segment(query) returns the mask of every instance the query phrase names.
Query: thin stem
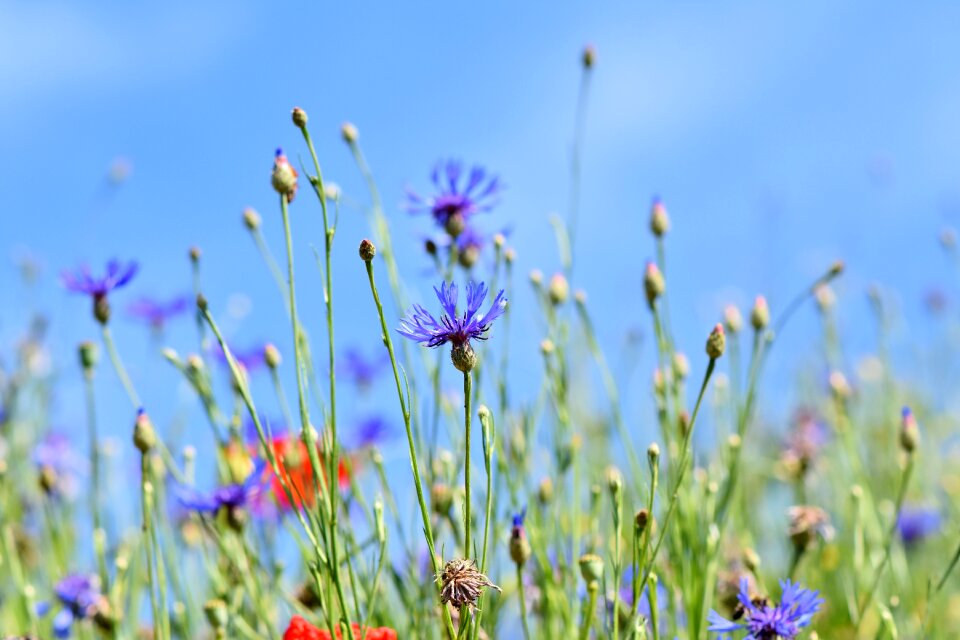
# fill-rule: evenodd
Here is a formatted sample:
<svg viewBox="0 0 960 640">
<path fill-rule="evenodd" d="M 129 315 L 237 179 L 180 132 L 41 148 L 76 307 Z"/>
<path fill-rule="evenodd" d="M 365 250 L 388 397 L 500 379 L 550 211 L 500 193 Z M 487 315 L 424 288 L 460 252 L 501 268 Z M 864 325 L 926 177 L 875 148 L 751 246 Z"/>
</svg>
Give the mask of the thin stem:
<svg viewBox="0 0 960 640">
<path fill-rule="evenodd" d="M 91 493 L 91 510 L 95 543 L 94 547 L 99 575 L 104 591 L 109 591 L 109 577 L 103 544 L 96 544 L 97 536 L 105 535 L 101 517 L 101 465 L 99 441 L 97 426 L 95 397 L 92 372 L 84 374 L 84 380 L 91 465 L 92 484 Z"/>
<path fill-rule="evenodd" d="M 153 539 L 151 533 L 153 525 L 152 510 L 152 499 L 153 489 L 149 477 L 149 461 L 145 452 L 141 457 L 141 486 L 143 542 L 147 560 L 147 573 L 149 585 L 152 614 L 153 637 L 163 640 L 163 633 L 161 608 L 155 580 Z"/>
<path fill-rule="evenodd" d="M 380 321 L 383 342 L 388 352 L 395 381 L 408 444 L 408 453 L 412 471 L 426 539 L 432 567 L 435 575 L 439 575 L 440 571 L 435 549 L 432 527 L 428 509 L 425 501 L 419 467 L 411 425 L 411 417 L 406 401 L 391 337 L 386 322 L 381 301 L 375 284 L 372 260 L 365 263 L 371 291 Z M 443 617 L 449 638 L 455 638 L 456 634 L 448 607 L 442 604 Z"/>
<path fill-rule="evenodd" d="M 595 611 L 597 607 L 597 602 L 599 587 L 597 581 L 593 581 L 587 586 L 588 596 L 588 601 L 586 609 L 583 613 L 581 625 L 579 632 L 579 640 L 586 640 L 589 636 L 589 632 L 592 625 Z"/>
<path fill-rule="evenodd" d="M 132 383 L 116 348 L 108 325 L 102 324 L 102 335 L 104 344 L 112 364 L 122 384 L 127 395 L 136 410 L 142 407 L 141 401 Z"/>
<path fill-rule="evenodd" d="M 471 417 L 472 373 L 468 371 L 464 373 L 464 413 L 465 435 L 465 471 L 464 488 L 465 492 L 464 505 L 464 522 L 465 526 L 464 541 L 464 557 L 471 558 L 471 531 L 472 527 L 471 512 Z"/>
<path fill-rule="evenodd" d="M 517 574 L 517 588 L 519 597 L 521 621 L 525 640 L 530 640 L 531 636 L 528 624 L 525 591 L 523 583 L 523 579 L 522 564 L 516 564 Z"/>
</svg>

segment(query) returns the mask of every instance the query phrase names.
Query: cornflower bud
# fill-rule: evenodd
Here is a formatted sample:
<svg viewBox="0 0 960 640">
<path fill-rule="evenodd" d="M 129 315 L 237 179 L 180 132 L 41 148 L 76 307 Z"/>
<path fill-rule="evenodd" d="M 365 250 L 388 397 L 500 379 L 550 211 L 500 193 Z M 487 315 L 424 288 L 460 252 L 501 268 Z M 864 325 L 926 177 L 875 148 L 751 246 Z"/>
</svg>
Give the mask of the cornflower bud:
<svg viewBox="0 0 960 640">
<path fill-rule="evenodd" d="M 728 332 L 732 334 L 736 334 L 741 330 L 743 321 L 740 311 L 735 305 L 729 304 L 724 309 L 723 313 L 724 323 Z"/>
<path fill-rule="evenodd" d="M 199 262 L 200 258 L 202 257 L 202 253 L 201 249 L 197 246 L 193 246 L 189 248 L 188 254 L 191 262 L 195 264 Z"/>
<path fill-rule="evenodd" d="M 453 494 L 449 486 L 441 482 L 432 484 L 430 492 L 431 503 L 434 513 L 441 516 L 445 516 L 449 513 L 453 500 Z"/>
<path fill-rule="evenodd" d="M 143 454 L 148 453 L 156 444 L 156 435 L 151 421 L 145 411 L 141 407 L 138 411 L 134 427 L 133 440 L 135 447 Z"/>
<path fill-rule="evenodd" d="M 582 577 L 587 584 L 596 583 L 602 578 L 604 569 L 604 561 L 599 555 L 588 553 L 581 556 L 579 560 L 579 565 Z"/>
<path fill-rule="evenodd" d="M 569 285 L 565 277 L 560 273 L 556 273 L 551 278 L 548 289 L 548 293 L 551 303 L 556 306 L 561 305 L 566 302 L 569 296 Z"/>
<path fill-rule="evenodd" d="M 532 269 L 529 274 L 529 280 L 534 286 L 539 287 L 542 283 L 543 279 L 543 275 L 541 271 L 537 269 Z"/>
<path fill-rule="evenodd" d="M 97 345 L 91 341 L 84 341 L 79 344 L 78 350 L 80 362 L 85 375 L 90 377 L 97 363 L 99 356 Z"/>
<path fill-rule="evenodd" d="M 644 287 L 647 301 L 649 306 L 653 308 L 655 301 L 664 294 L 666 285 L 663 276 L 655 262 L 648 261 L 646 265 L 644 279 Z"/>
<path fill-rule="evenodd" d="M 672 368 L 675 376 L 678 381 L 683 381 L 688 377 L 690 369 L 689 359 L 681 352 L 675 352 L 672 361 Z"/>
<path fill-rule="evenodd" d="M 831 287 L 825 284 L 821 284 L 816 287 L 814 294 L 818 308 L 821 313 L 826 313 L 835 305 L 836 297 Z"/>
<path fill-rule="evenodd" d="M 509 554 L 514 563 L 522 567 L 532 554 L 532 549 L 526 535 L 524 524 L 525 510 L 524 512 L 513 516 L 513 522 L 509 546 Z"/>
<path fill-rule="evenodd" d="M 281 364 L 282 360 L 281 354 L 275 345 L 271 343 L 265 344 L 263 353 L 264 361 L 268 368 L 275 369 Z"/>
<path fill-rule="evenodd" d="M 358 131 L 355 125 L 349 122 L 344 122 L 341 126 L 341 134 L 343 139 L 348 145 L 352 145 L 357 142 L 359 135 Z"/>
<path fill-rule="evenodd" d="M 476 366 L 478 362 L 478 357 L 472 346 L 468 343 L 458 345 L 454 345 L 451 349 L 451 360 L 455 367 L 462 372 L 467 373 L 473 370 Z"/>
<path fill-rule="evenodd" d="M 852 390 L 846 377 L 841 371 L 834 371 L 830 373 L 828 381 L 831 390 L 836 400 L 843 400 L 848 398 L 852 395 Z"/>
<path fill-rule="evenodd" d="M 653 201 L 650 217 L 650 228 L 655 237 L 661 238 L 669 231 L 670 225 L 669 217 L 661 199 L 657 196 Z"/>
<path fill-rule="evenodd" d="M 716 360 L 722 356 L 725 350 L 725 335 L 723 325 L 717 323 L 709 335 L 706 344 L 706 353 L 712 360 Z"/>
<path fill-rule="evenodd" d="M 608 489 L 615 501 L 622 494 L 623 484 L 623 478 L 621 472 L 614 466 L 609 466 L 606 471 L 606 478 Z"/>
<path fill-rule="evenodd" d="M 204 605 L 204 613 L 211 627 L 216 630 L 225 629 L 228 623 L 229 615 L 227 603 L 220 599 L 210 599 Z"/>
<path fill-rule="evenodd" d="M 584 48 L 582 54 L 582 63 L 585 69 L 592 69 L 596 61 L 596 47 L 592 44 L 587 44 Z"/>
<path fill-rule="evenodd" d="M 298 107 L 294 107 L 291 114 L 293 123 L 297 127 L 302 129 L 307 125 L 308 119 L 306 112 L 302 108 Z"/>
<path fill-rule="evenodd" d="M 244 209 L 242 216 L 244 224 L 248 230 L 253 231 L 257 230 L 261 224 L 261 218 L 257 211 L 252 208 L 248 207 Z"/>
<path fill-rule="evenodd" d="M 552 500 L 554 493 L 554 488 L 552 480 L 548 477 L 544 477 L 540 482 L 538 488 L 538 500 L 542 505 L 546 505 Z"/>
<path fill-rule="evenodd" d="M 765 328 L 769 323 L 769 308 L 766 300 L 764 296 L 758 295 L 755 300 L 754 305 L 751 311 L 751 324 L 756 331 L 759 331 Z"/>
<path fill-rule="evenodd" d="M 900 444 L 902 449 L 909 454 L 913 453 L 919 444 L 920 438 L 920 431 L 916 420 L 910 408 L 905 406 L 902 411 L 902 425 L 900 433 Z"/>
<path fill-rule="evenodd" d="M 376 246 L 368 239 L 363 239 L 359 246 L 359 255 L 364 262 L 369 262 L 373 260 L 376 254 Z"/>
<path fill-rule="evenodd" d="M 271 178 L 272 185 L 277 192 L 286 197 L 287 202 L 292 202 L 295 196 L 298 185 L 298 173 L 289 162 L 282 149 L 277 148 Z"/>
</svg>

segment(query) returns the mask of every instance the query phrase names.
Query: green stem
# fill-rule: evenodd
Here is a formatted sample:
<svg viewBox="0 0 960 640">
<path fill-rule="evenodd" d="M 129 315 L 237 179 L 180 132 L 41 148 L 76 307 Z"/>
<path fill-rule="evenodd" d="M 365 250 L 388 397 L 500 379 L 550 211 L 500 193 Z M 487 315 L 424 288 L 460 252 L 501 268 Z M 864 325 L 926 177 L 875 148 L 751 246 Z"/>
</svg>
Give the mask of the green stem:
<svg viewBox="0 0 960 640">
<path fill-rule="evenodd" d="M 85 392 L 90 453 L 92 482 L 91 497 L 91 512 L 93 521 L 94 541 L 100 535 L 105 535 L 101 518 L 101 465 L 99 441 L 97 427 L 95 398 L 92 372 L 84 374 Z M 109 591 L 109 577 L 103 544 L 95 544 L 95 552 L 100 580 L 105 592 Z"/>
<path fill-rule="evenodd" d="M 597 601 L 599 589 L 599 585 L 597 581 L 593 581 L 587 586 L 588 596 L 588 602 L 586 606 L 586 610 L 583 612 L 581 625 L 578 636 L 579 640 L 587 640 L 594 616 L 597 605 Z"/>
<path fill-rule="evenodd" d="M 135 409 L 142 408 L 142 403 L 129 377 L 116 348 L 108 325 L 102 324 L 102 335 L 104 344 L 112 364 L 122 384 L 127 395 Z"/>
<path fill-rule="evenodd" d="M 472 527 L 471 512 L 471 419 L 472 373 L 468 371 L 464 373 L 464 413 L 465 435 L 465 452 L 464 488 L 465 492 L 464 505 L 464 557 L 468 558 L 472 557 L 471 544 L 471 531 Z"/>
<path fill-rule="evenodd" d="M 527 611 L 525 593 L 523 582 L 522 564 L 516 564 L 517 574 L 517 588 L 519 597 L 521 621 L 525 640 L 530 640 L 531 638 L 527 617 Z"/>
<path fill-rule="evenodd" d="M 408 444 L 408 453 L 411 466 L 427 544 L 432 567 L 435 575 L 439 575 L 440 569 L 436 555 L 432 527 L 428 509 L 424 496 L 417 455 L 411 425 L 411 415 L 405 397 L 393 344 L 386 322 L 381 301 L 375 284 L 372 260 L 365 263 L 371 291 L 380 321 L 383 342 L 388 352 L 395 381 Z M 447 632 L 449 638 L 455 638 L 456 634 L 448 607 L 442 604 L 443 617 Z"/>
<path fill-rule="evenodd" d="M 141 457 L 141 472 L 142 476 L 141 485 L 143 544 L 146 552 L 147 568 L 152 614 L 153 637 L 161 640 L 165 637 L 163 632 L 161 607 L 155 579 L 153 538 L 151 532 L 153 527 L 152 508 L 152 500 L 153 488 L 149 479 L 150 473 L 148 456 L 145 452 Z"/>
</svg>

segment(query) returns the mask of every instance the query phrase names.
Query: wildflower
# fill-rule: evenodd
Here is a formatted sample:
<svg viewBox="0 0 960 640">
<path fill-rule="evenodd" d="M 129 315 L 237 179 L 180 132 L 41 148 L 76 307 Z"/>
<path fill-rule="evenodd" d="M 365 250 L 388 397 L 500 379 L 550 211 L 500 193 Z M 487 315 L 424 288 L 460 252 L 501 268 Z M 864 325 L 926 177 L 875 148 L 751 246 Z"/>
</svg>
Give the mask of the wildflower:
<svg viewBox="0 0 960 640">
<path fill-rule="evenodd" d="M 98 278 L 93 276 L 88 266 L 84 265 L 73 271 L 62 271 L 61 276 L 61 282 L 66 289 L 73 292 L 90 295 L 93 301 L 93 309 L 94 317 L 102 324 L 106 324 L 110 316 L 110 308 L 106 297 L 110 292 L 127 284 L 137 272 L 138 266 L 136 262 L 121 264 L 117 259 L 112 259 L 107 263 L 105 276 Z"/>
<path fill-rule="evenodd" d="M 186 311 L 190 305 L 190 299 L 186 296 L 178 296 L 170 300 L 160 301 L 145 297 L 140 298 L 129 305 L 127 309 L 128 315 L 135 319 L 145 321 L 156 331 L 161 331 L 168 320 Z"/>
<path fill-rule="evenodd" d="M 461 318 L 456 313 L 458 290 L 455 283 L 442 283 L 439 289 L 433 287 L 445 313 L 438 321 L 420 305 L 414 305 L 412 311 L 401 321 L 397 331 L 402 335 L 429 347 L 438 347 L 448 342 L 452 344 L 451 359 L 456 367 L 463 372 L 468 372 L 476 365 L 477 357 L 470 344 L 471 339 L 485 340 L 493 321 L 504 313 L 507 303 L 503 290 L 499 291 L 487 311 L 478 315 L 479 310 L 487 294 L 486 284 L 470 281 L 467 286 L 467 307 Z"/>
<path fill-rule="evenodd" d="M 751 324 L 756 331 L 764 329 L 769 323 L 769 308 L 765 297 L 761 295 L 757 295 L 750 315 Z"/>
<path fill-rule="evenodd" d="M 905 546 L 911 547 L 939 531 L 943 520 L 942 516 L 938 510 L 932 508 L 912 506 L 906 506 L 901 509 L 896 522 L 897 530 Z"/>
<path fill-rule="evenodd" d="M 744 577 L 740 583 L 739 601 L 742 608 L 741 614 L 742 622 L 729 621 L 712 609 L 708 617 L 709 631 L 727 634 L 742 630 L 749 631 L 743 640 L 794 640 L 799 634 L 801 629 L 809 624 L 813 616 L 824 601 L 819 597 L 819 592 L 806 589 L 788 580 L 781 582 L 782 595 L 780 603 L 773 607 L 766 598 L 751 598 L 749 583 Z"/>
<path fill-rule="evenodd" d="M 53 623 L 54 636 L 58 638 L 70 637 L 71 627 L 75 621 L 94 620 L 101 626 L 106 626 L 110 623 L 108 604 L 106 598 L 101 594 L 98 579 L 95 575 L 71 574 L 59 581 L 56 585 L 54 590 L 58 601 L 63 607 L 54 618 Z M 45 615 L 53 606 L 48 602 L 38 604 L 38 615 Z"/>
<path fill-rule="evenodd" d="M 473 610 L 484 588 L 491 587 L 500 593 L 501 589 L 490 581 L 485 575 L 478 570 L 474 561 L 466 559 L 454 559 L 447 562 L 437 580 L 441 585 L 441 604 L 451 603 L 457 609 L 465 606 Z"/>
<path fill-rule="evenodd" d="M 916 420 L 910 408 L 905 406 L 902 410 L 902 427 L 900 433 L 900 444 L 902 449 L 907 453 L 911 453 L 916 449 L 919 444 L 920 436 L 919 428 Z"/>
<path fill-rule="evenodd" d="M 294 506 L 299 509 L 303 506 L 312 507 L 316 501 L 317 488 L 307 446 L 302 439 L 289 433 L 283 433 L 273 436 L 270 445 L 280 472 L 280 477 L 273 473 L 268 473 L 271 493 L 281 510 L 290 510 Z M 349 489 L 351 481 L 351 461 L 342 457 L 338 462 L 338 487 L 342 490 Z M 323 452 L 318 446 L 318 457 L 321 462 L 323 476 L 326 477 L 326 468 L 323 464 Z M 284 489 L 284 482 L 292 493 L 294 504 L 291 504 Z"/>
<path fill-rule="evenodd" d="M 429 212 L 438 226 L 444 228 L 451 237 L 457 237 L 466 227 L 469 220 L 474 214 L 489 211 L 497 204 L 497 196 L 503 187 L 497 176 L 488 174 L 484 168 L 478 165 L 473 166 L 467 174 L 459 160 L 438 161 L 432 172 L 431 179 L 436 190 L 435 195 L 425 198 L 408 189 L 407 194 L 408 199 L 407 210 L 413 213 Z"/>
<path fill-rule="evenodd" d="M 253 469 L 242 483 L 235 483 L 222 486 L 209 493 L 203 493 L 192 487 L 180 486 L 177 493 L 180 503 L 187 509 L 200 513 L 217 513 L 223 509 L 234 524 L 239 524 L 242 510 L 253 505 L 261 494 L 268 476 L 264 473 L 265 463 L 259 459 L 254 465 Z"/>
<path fill-rule="evenodd" d="M 48 495 L 71 498 L 77 494 L 79 476 L 86 472 L 87 468 L 85 458 L 74 449 L 66 435 L 56 432 L 50 432 L 36 446 L 33 453 L 33 460 L 37 467 L 40 474 L 41 486 Z"/>
<path fill-rule="evenodd" d="M 709 335 L 706 344 L 706 352 L 709 358 L 713 360 L 720 358 L 724 354 L 726 342 L 723 325 L 717 323 Z"/>
<path fill-rule="evenodd" d="M 784 467 L 795 476 L 799 477 L 805 474 L 816 459 L 827 438 L 827 432 L 823 424 L 817 420 L 811 412 L 802 409 L 797 415 L 792 428 L 788 434 L 784 451 L 781 458 Z"/>
<path fill-rule="evenodd" d="M 513 516 L 509 549 L 511 559 L 518 565 L 523 566 L 532 554 L 531 546 L 527 538 L 524 523 L 526 508 L 522 512 Z"/>
<path fill-rule="evenodd" d="M 376 255 L 376 246 L 368 239 L 363 239 L 360 243 L 358 251 L 359 255 L 364 262 L 371 262 Z"/>
<path fill-rule="evenodd" d="M 386 436 L 389 431 L 389 424 L 387 420 L 379 415 L 372 415 L 359 420 L 354 427 L 355 439 L 357 448 L 362 448 L 371 446 L 382 440 Z"/>
<path fill-rule="evenodd" d="M 829 516 L 824 510 L 816 506 L 802 505 L 794 505 L 787 510 L 790 521 L 788 533 L 796 549 L 803 550 L 810 546 L 818 536 L 825 541 L 832 538 L 834 533 Z"/>
<path fill-rule="evenodd" d="M 292 122 L 299 128 L 303 128 L 307 125 L 308 117 L 306 113 L 302 108 L 298 107 L 294 107 L 291 113 Z"/>
<path fill-rule="evenodd" d="M 277 192 L 285 196 L 288 202 L 292 202 L 296 194 L 298 173 L 292 166 L 283 152 L 282 148 L 277 148 L 271 178 L 272 185 Z"/>
<path fill-rule="evenodd" d="M 237 350 L 230 346 L 230 352 L 237 364 L 246 372 L 257 369 L 265 364 L 265 354 L 264 347 L 260 346 L 255 346 L 245 350 Z M 210 348 L 210 353 L 214 359 L 226 366 L 228 365 L 228 361 L 222 348 L 215 342 Z"/>
<path fill-rule="evenodd" d="M 339 378 L 346 378 L 358 387 L 364 390 L 368 389 L 373 383 L 378 375 L 383 371 L 390 359 L 386 353 L 381 352 L 379 356 L 368 357 L 357 348 L 348 348 L 342 354 L 338 362 L 337 373 Z"/>
<path fill-rule="evenodd" d="M 298 615 L 294 615 L 283 636 L 283 640 L 332 640 L 329 631 L 316 627 Z M 362 638 L 369 640 L 397 640 L 397 632 L 389 627 L 369 628 L 363 628 L 357 623 L 352 623 L 351 628 L 355 640 Z M 336 633 L 336 638 L 341 640 L 342 634 L 338 627 Z"/>
</svg>

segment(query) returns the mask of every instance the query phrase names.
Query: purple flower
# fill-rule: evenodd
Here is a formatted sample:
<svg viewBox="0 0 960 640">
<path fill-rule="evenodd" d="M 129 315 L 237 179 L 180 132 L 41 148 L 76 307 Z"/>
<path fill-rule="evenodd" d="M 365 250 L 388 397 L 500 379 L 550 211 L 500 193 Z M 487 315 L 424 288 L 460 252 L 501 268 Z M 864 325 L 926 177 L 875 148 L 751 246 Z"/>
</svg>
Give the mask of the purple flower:
<svg viewBox="0 0 960 640">
<path fill-rule="evenodd" d="M 69 498 L 75 496 L 78 490 L 78 478 L 87 471 L 86 459 L 74 449 L 68 437 L 62 433 L 50 432 L 37 444 L 33 452 L 33 460 L 42 474 L 45 488 L 53 495 L 61 496 Z"/>
<path fill-rule="evenodd" d="M 111 291 L 127 284 L 137 272 L 138 266 L 136 262 L 132 261 L 124 265 L 115 259 L 107 262 L 105 275 L 99 279 L 93 276 L 88 265 L 82 265 L 77 269 L 71 272 L 66 270 L 61 273 L 61 280 L 64 287 L 70 291 L 90 295 L 96 298 L 103 298 Z"/>
<path fill-rule="evenodd" d="M 407 188 L 407 209 L 412 213 L 430 212 L 437 224 L 454 236 L 458 235 L 473 214 L 488 211 L 496 205 L 498 193 L 503 189 L 498 177 L 490 174 L 481 166 L 475 165 L 466 173 L 461 162 L 454 160 L 438 161 L 432 172 L 431 179 L 435 188 L 435 194 L 429 197 L 423 197 Z"/>
<path fill-rule="evenodd" d="M 387 420 L 379 415 L 371 415 L 361 420 L 357 423 L 355 432 L 356 436 L 357 448 L 361 448 L 371 446 L 380 441 L 389 433 L 389 424 Z"/>
<path fill-rule="evenodd" d="M 219 487 L 210 493 L 204 493 L 192 487 L 180 486 L 176 493 L 181 504 L 189 510 L 201 513 L 213 513 L 222 508 L 232 511 L 253 505 L 262 492 L 269 479 L 269 475 L 264 473 L 265 467 L 264 461 L 258 459 L 252 471 L 242 484 L 231 484 Z"/>
<path fill-rule="evenodd" d="M 164 301 L 143 297 L 130 304 L 127 309 L 129 316 L 148 323 L 156 330 L 160 330 L 168 320 L 186 311 L 189 307 L 190 301 L 187 296 L 179 296 L 168 301 Z"/>
<path fill-rule="evenodd" d="M 379 357 L 367 358 L 358 348 L 349 348 L 343 352 L 337 368 L 338 375 L 345 376 L 360 388 L 365 389 L 371 386 L 377 376 L 384 368 L 389 360 L 387 354 L 381 353 Z"/>
<path fill-rule="evenodd" d="M 722 638 L 730 638 L 728 634 L 741 630 L 749 631 L 743 640 L 793 640 L 799 635 L 801 628 L 807 626 L 824 600 L 818 597 L 819 592 L 806 589 L 789 580 L 781 581 L 782 594 L 780 603 L 773 607 L 764 599 L 751 599 L 748 582 L 744 577 L 740 582 L 739 602 L 743 609 L 743 622 L 730 622 L 712 609 L 708 616 L 708 631 L 719 632 Z"/>
<path fill-rule="evenodd" d="M 92 575 L 72 574 L 62 579 L 55 587 L 55 591 L 57 598 L 63 607 L 53 620 L 54 637 L 61 638 L 69 637 L 71 627 L 74 621 L 89 619 L 95 615 L 103 600 L 97 577 Z M 38 605 L 38 614 L 42 616 L 49 612 L 51 605 L 48 601 Z"/>
<path fill-rule="evenodd" d="M 942 523 L 942 516 L 937 509 L 917 506 L 904 506 L 901 510 L 896 523 L 898 532 L 905 546 L 910 547 L 918 543 L 924 539 L 938 532 Z"/>
<path fill-rule="evenodd" d="M 265 363 L 263 347 L 252 347 L 243 351 L 235 349 L 231 346 L 230 351 L 237 363 L 248 372 L 257 369 Z M 225 366 L 228 364 L 225 354 L 217 342 L 210 347 L 210 352 L 214 359 Z"/>
<path fill-rule="evenodd" d="M 503 290 L 499 291 L 486 313 L 477 314 L 487 294 L 486 284 L 470 281 L 467 286 L 467 307 L 462 317 L 457 317 L 456 310 L 458 295 L 457 284 L 443 282 L 439 289 L 433 287 L 445 313 L 438 321 L 420 305 L 413 305 L 412 309 L 401 322 L 397 332 L 428 347 L 437 347 L 449 342 L 455 347 L 468 346 L 471 339 L 485 339 L 493 321 L 504 313 L 507 302 Z"/>
</svg>

